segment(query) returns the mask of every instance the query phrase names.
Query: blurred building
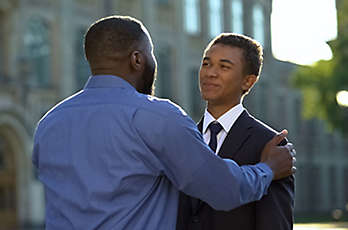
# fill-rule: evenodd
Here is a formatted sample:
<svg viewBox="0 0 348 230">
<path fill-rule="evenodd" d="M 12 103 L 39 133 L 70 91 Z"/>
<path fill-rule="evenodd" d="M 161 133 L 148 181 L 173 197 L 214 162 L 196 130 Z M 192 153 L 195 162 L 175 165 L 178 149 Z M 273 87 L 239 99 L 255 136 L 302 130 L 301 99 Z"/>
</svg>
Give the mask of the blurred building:
<svg viewBox="0 0 348 230">
<path fill-rule="evenodd" d="M 276 129 L 287 128 L 290 132 L 290 139 L 296 146 L 298 154 L 296 213 L 301 216 L 310 213 L 326 214 L 337 208 L 343 209 L 348 201 L 348 145 L 338 133 L 330 134 L 322 122 L 316 120 L 304 121 L 301 117 L 301 94 L 289 86 L 290 75 L 296 66 L 275 60 L 272 54 L 270 31 L 271 0 L 103 0 L 0 0 L 0 229 L 10 229 L 10 226 L 39 226 L 43 224 L 44 216 L 44 194 L 40 182 L 36 179 L 31 160 L 33 133 L 37 122 L 48 109 L 62 99 L 81 89 L 90 74 L 83 52 L 83 35 L 90 24 L 100 17 L 112 14 L 130 15 L 142 20 L 149 30 L 153 38 L 159 67 L 156 92 L 159 96 L 169 98 L 179 104 L 197 121 L 204 110 L 204 103 L 200 100 L 197 78 L 202 52 L 211 38 L 223 31 L 243 33 L 256 39 L 263 44 L 265 60 L 263 72 L 257 85 L 247 97 L 244 103 L 250 112 Z"/>
</svg>

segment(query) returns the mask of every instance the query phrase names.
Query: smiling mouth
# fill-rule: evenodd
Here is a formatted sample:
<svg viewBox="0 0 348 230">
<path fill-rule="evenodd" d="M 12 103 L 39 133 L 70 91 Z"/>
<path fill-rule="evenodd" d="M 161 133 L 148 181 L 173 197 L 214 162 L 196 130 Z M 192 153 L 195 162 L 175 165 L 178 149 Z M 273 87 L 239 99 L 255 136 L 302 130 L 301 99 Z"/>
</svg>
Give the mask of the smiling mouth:
<svg viewBox="0 0 348 230">
<path fill-rule="evenodd" d="M 211 89 L 215 89 L 219 87 L 219 85 L 210 83 L 203 83 L 202 86 L 202 88 L 207 90 Z"/>
</svg>

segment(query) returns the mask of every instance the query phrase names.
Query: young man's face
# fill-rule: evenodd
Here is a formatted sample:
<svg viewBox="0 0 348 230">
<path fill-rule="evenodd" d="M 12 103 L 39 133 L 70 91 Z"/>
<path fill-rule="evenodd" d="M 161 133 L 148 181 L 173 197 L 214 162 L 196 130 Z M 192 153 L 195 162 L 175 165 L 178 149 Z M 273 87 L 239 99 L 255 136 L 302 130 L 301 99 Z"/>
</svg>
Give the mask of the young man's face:
<svg viewBox="0 0 348 230">
<path fill-rule="evenodd" d="M 208 101 L 208 105 L 220 105 L 232 107 L 240 102 L 243 90 L 246 90 L 246 76 L 243 71 L 244 62 L 243 59 L 243 52 L 241 48 L 220 44 L 214 45 L 204 54 L 199 75 L 199 81 L 201 94 L 203 99 Z"/>
</svg>

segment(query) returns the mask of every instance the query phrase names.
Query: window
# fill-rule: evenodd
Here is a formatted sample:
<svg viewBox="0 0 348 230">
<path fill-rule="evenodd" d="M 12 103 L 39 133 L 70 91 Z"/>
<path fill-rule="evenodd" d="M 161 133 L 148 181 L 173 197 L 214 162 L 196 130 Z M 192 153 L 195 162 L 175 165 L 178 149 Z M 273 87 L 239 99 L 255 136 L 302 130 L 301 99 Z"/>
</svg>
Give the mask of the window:
<svg viewBox="0 0 348 230">
<path fill-rule="evenodd" d="M 156 94 L 160 97 L 171 99 L 172 95 L 171 72 L 171 51 L 169 46 L 163 46 L 165 47 L 161 47 L 156 55 L 158 57 L 157 62 L 158 60 L 158 77 L 156 81 L 156 86 L 157 84 L 158 88 L 156 88 Z"/>
<path fill-rule="evenodd" d="M 232 24 L 231 22 L 232 27 L 231 29 L 234 33 L 238 33 L 242 34 L 243 32 L 243 5 L 241 0 L 232 0 L 231 5 L 231 6 Z"/>
<path fill-rule="evenodd" d="M 255 4 L 253 8 L 253 23 L 254 39 L 261 43 L 263 46 L 264 44 L 264 17 L 263 10 L 260 4 Z"/>
<path fill-rule="evenodd" d="M 212 37 L 214 37 L 222 32 L 223 24 L 222 18 L 223 20 L 222 4 L 221 0 L 209 0 L 209 8 L 210 22 L 210 26 L 209 35 Z"/>
<path fill-rule="evenodd" d="M 89 66 L 84 54 L 83 44 L 84 40 L 84 35 L 86 31 L 87 30 L 80 28 L 77 32 L 77 34 L 75 42 L 75 67 L 76 65 L 75 74 L 76 78 L 75 79 L 76 88 L 79 89 L 83 88 L 84 85 L 91 74 L 90 71 Z"/>
<path fill-rule="evenodd" d="M 42 19 L 37 17 L 32 17 L 27 23 L 26 28 L 23 39 L 24 39 L 25 52 L 26 56 L 25 57 L 29 64 L 31 72 L 32 79 L 30 79 L 35 86 L 44 87 L 48 87 L 50 83 L 51 57 L 51 46 L 50 42 L 48 25 Z"/>
<path fill-rule="evenodd" d="M 200 32 L 200 15 L 199 0 L 185 0 L 185 30 L 190 34 L 196 34 Z"/>
</svg>

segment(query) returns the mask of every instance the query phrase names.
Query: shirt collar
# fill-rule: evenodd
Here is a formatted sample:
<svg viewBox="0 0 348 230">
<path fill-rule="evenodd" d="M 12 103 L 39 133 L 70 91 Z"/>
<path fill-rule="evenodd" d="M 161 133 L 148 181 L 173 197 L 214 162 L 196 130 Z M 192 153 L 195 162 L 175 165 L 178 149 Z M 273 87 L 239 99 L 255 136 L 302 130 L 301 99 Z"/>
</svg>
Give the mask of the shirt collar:
<svg viewBox="0 0 348 230">
<path fill-rule="evenodd" d="M 217 119 L 217 120 L 222 126 L 225 132 L 228 133 L 232 126 L 244 110 L 244 108 L 242 104 L 239 104 L 233 107 Z M 204 116 L 202 134 L 206 133 L 207 130 L 210 123 L 216 120 L 209 112 L 206 108 Z"/>
<path fill-rule="evenodd" d="M 118 87 L 122 88 L 135 89 L 132 85 L 125 80 L 117 76 L 111 75 L 93 75 L 95 76 L 90 76 L 87 82 L 84 87 L 84 89 L 91 88 L 113 88 Z"/>
</svg>

